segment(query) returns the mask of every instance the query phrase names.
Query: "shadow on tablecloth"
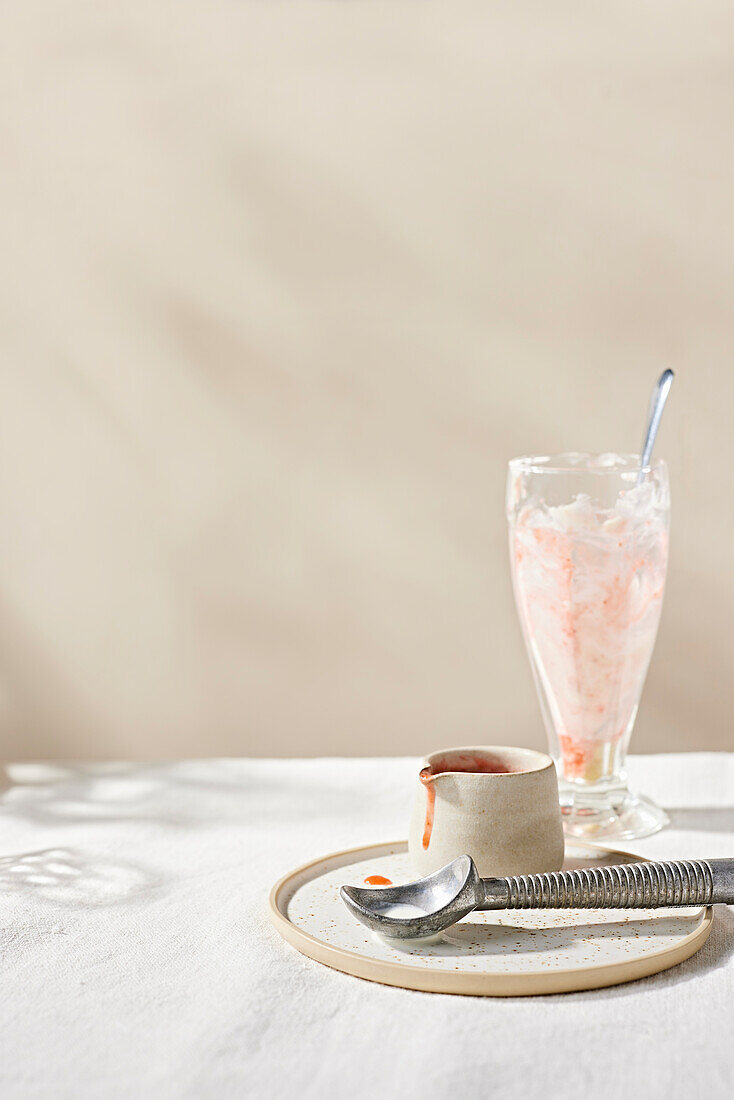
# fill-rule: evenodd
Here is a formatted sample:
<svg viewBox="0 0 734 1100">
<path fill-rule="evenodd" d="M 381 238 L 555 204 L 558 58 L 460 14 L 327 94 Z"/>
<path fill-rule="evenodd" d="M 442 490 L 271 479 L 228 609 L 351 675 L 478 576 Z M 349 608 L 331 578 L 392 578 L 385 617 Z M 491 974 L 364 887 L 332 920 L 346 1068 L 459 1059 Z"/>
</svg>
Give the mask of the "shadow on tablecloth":
<svg viewBox="0 0 734 1100">
<path fill-rule="evenodd" d="M 294 791 L 286 780 L 263 774 L 253 776 L 245 769 L 245 762 L 229 759 L 147 763 L 125 762 L 85 764 L 27 764 L 11 766 L 5 787 L 0 794 L 0 814 L 42 825 L 54 825 L 105 822 L 134 822 L 184 828 L 194 826 L 201 827 L 226 821 L 252 823 L 277 817 L 278 824 L 299 823 L 318 806 L 318 816 L 344 821 L 353 809 L 355 788 L 346 783 L 337 787 L 329 777 L 319 780 L 318 769 Z"/>
<path fill-rule="evenodd" d="M 70 908 L 100 907 L 123 904 L 133 901 L 161 881 L 138 864 L 92 855 L 68 848 L 58 847 L 0 857 L 0 893 L 4 899 L 25 895 L 29 900 Z"/>
<path fill-rule="evenodd" d="M 717 904 L 714 908 L 714 922 L 709 940 L 695 955 L 674 967 L 643 979 L 597 990 L 575 993 L 569 993 L 542 998 L 546 1000 L 561 1000 L 574 999 L 585 1000 L 619 998 L 639 994 L 643 986 L 652 990 L 666 988 L 693 980 L 701 980 L 708 973 L 726 965 L 734 950 L 734 912 L 732 907 Z"/>
<path fill-rule="evenodd" d="M 679 808 L 666 808 L 672 827 L 683 831 L 706 832 L 729 834 L 734 833 L 734 807 L 684 807 Z"/>
</svg>

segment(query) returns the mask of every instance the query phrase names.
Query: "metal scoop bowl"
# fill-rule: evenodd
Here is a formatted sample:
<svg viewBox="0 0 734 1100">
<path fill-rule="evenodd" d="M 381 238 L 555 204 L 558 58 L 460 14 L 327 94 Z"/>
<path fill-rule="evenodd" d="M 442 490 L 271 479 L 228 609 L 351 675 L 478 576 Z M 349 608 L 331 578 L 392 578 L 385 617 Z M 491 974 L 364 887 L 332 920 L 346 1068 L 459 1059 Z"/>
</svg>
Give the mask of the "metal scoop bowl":
<svg viewBox="0 0 734 1100">
<path fill-rule="evenodd" d="M 391 938 L 406 939 L 431 937 L 459 921 L 484 902 L 484 890 L 474 862 L 467 854 L 459 857 L 432 875 L 403 886 L 370 889 L 348 886 L 341 886 L 340 894 L 347 907 L 358 920 L 374 931 Z"/>
<path fill-rule="evenodd" d="M 734 904 L 734 859 L 639 862 L 569 871 L 499 878 L 481 878 L 471 857 L 464 854 L 430 876 L 402 886 L 381 888 L 341 887 L 340 894 L 346 906 L 357 919 L 373 931 L 394 939 L 421 939 L 435 936 L 475 910 L 558 908 L 638 908 L 647 909 L 671 906 L 700 906 L 715 903 Z"/>
</svg>

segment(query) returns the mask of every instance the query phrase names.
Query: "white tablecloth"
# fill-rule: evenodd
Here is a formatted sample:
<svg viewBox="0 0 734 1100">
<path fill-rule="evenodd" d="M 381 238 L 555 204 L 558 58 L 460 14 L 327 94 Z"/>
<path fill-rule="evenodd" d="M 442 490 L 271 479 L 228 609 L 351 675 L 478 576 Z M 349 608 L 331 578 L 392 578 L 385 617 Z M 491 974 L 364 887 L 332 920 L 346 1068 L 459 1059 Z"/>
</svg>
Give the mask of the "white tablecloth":
<svg viewBox="0 0 734 1100">
<path fill-rule="evenodd" d="M 0 1011 L 0 1094 L 4 1098 L 229 1098 L 432 1097 L 633 1098 L 671 1096 L 731 1097 L 734 994 L 734 913 L 718 906 L 712 937 L 698 955 L 668 972 L 628 985 L 574 995 L 504 1000 L 427 995 L 360 981 L 307 960 L 280 939 L 265 915 L 268 888 L 285 870 L 332 849 L 404 836 L 416 769 L 415 759 L 219 760 L 149 765 L 13 766 L 13 785 L 3 794 L 0 860 L 3 993 Z M 734 755 L 695 754 L 635 758 L 629 766 L 634 782 L 669 808 L 674 827 L 633 847 L 654 857 L 734 855 Z"/>
</svg>

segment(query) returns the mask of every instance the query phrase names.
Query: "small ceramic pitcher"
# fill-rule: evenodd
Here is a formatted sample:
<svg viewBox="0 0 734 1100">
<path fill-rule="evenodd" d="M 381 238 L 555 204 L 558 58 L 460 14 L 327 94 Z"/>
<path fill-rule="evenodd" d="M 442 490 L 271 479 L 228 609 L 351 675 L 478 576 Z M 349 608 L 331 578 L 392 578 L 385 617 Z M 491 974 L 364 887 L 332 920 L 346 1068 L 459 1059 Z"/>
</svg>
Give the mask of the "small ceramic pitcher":
<svg viewBox="0 0 734 1100">
<path fill-rule="evenodd" d="M 521 748 L 486 746 L 448 749 L 436 752 L 427 757 L 420 773 L 409 834 L 409 851 L 414 871 L 422 877 L 435 871 L 463 853 L 473 858 L 482 877 L 528 874 L 561 869 L 564 856 L 564 844 L 555 767 L 551 758 L 543 753 Z"/>
</svg>

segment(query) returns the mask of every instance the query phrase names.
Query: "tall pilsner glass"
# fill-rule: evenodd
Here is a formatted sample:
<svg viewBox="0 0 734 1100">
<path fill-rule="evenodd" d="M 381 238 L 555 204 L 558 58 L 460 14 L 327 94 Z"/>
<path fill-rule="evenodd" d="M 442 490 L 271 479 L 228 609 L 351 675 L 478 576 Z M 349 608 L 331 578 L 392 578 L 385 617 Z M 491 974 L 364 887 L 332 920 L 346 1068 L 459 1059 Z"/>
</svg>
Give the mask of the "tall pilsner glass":
<svg viewBox="0 0 734 1100">
<path fill-rule="evenodd" d="M 583 838 L 635 838 L 653 833 L 668 823 L 665 813 L 651 801 L 627 790 L 625 759 L 659 623 L 668 557 L 669 491 L 666 463 L 656 460 L 638 487 L 639 455 L 565 453 L 553 456 L 516 458 L 509 463 L 507 507 L 514 592 L 550 744 L 557 768 L 565 832 Z"/>
</svg>

